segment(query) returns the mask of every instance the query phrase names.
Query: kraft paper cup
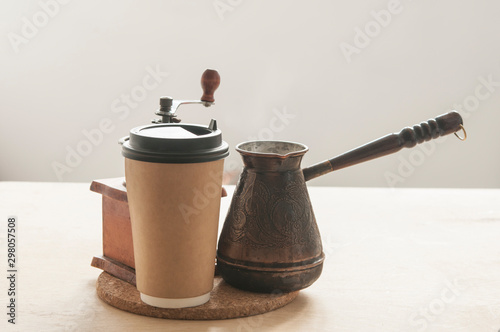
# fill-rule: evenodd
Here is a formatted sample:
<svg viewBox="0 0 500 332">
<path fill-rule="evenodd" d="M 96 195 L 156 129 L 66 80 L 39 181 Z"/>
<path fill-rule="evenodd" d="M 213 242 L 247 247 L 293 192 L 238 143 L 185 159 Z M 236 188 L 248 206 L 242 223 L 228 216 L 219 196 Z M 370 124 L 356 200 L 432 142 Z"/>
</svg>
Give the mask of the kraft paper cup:
<svg viewBox="0 0 500 332">
<path fill-rule="evenodd" d="M 180 308 L 200 305 L 208 301 L 213 285 L 220 204 L 222 185 L 223 159 L 214 161 L 195 163 L 167 163 L 147 162 L 125 158 L 125 167 L 127 191 L 132 228 L 137 287 L 140 293 L 142 301 L 150 305 L 163 308 Z"/>
</svg>

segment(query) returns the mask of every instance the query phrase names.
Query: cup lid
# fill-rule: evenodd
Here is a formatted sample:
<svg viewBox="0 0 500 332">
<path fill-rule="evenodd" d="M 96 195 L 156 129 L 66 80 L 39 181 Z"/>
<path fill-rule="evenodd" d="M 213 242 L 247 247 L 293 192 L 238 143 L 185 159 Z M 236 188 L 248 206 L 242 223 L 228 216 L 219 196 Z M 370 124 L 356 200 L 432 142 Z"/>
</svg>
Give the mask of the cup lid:
<svg viewBox="0 0 500 332">
<path fill-rule="evenodd" d="M 179 123 L 165 123 L 141 126 L 131 129 L 129 138 L 125 140 L 122 146 L 122 155 L 127 158 L 141 161 L 163 163 L 196 163 L 214 161 L 227 157 L 229 154 L 229 148 L 227 143 L 222 140 L 222 133 L 217 127 L 216 121 L 213 119 L 208 127 L 202 125 Z"/>
</svg>

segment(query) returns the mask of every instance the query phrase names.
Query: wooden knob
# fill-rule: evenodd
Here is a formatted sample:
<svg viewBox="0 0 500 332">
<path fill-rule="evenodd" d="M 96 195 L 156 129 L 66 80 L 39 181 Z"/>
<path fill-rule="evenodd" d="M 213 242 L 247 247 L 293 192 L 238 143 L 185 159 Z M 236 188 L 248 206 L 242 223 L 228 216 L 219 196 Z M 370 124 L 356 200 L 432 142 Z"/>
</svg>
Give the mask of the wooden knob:
<svg viewBox="0 0 500 332">
<path fill-rule="evenodd" d="M 201 98 L 200 97 L 201 101 L 211 102 L 215 102 L 214 95 L 215 90 L 219 87 L 220 83 L 220 75 L 216 70 L 206 69 L 201 78 L 201 85 L 203 90 L 203 94 Z"/>
</svg>

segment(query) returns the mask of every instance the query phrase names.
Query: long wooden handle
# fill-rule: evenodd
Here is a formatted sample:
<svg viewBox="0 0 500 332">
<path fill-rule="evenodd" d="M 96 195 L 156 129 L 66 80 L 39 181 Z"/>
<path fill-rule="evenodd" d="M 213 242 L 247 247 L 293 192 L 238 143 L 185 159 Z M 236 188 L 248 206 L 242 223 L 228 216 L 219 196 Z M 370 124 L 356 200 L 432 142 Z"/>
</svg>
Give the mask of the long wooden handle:
<svg viewBox="0 0 500 332">
<path fill-rule="evenodd" d="M 455 110 L 414 126 L 404 128 L 398 133 L 390 134 L 333 158 L 303 169 L 304 178 L 307 181 L 330 172 L 397 152 L 403 148 L 411 148 L 423 142 L 442 136 L 457 132 L 462 128 L 463 122 L 462 117 Z"/>
</svg>

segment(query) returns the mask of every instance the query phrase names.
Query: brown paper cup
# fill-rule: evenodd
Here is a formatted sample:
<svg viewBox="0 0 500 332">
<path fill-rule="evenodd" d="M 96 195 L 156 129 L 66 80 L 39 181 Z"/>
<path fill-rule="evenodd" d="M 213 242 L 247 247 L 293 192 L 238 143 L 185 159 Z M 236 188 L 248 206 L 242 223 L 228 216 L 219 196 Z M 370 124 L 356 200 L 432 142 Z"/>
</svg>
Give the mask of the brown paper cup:
<svg viewBox="0 0 500 332">
<path fill-rule="evenodd" d="M 125 169 L 128 199 L 131 219 L 137 286 L 143 302 L 154 306 L 166 308 L 178 308 L 200 305 L 208 301 L 213 284 L 222 182 L 223 159 L 208 162 L 179 164 L 171 163 L 152 163 L 125 158 Z"/>
</svg>

